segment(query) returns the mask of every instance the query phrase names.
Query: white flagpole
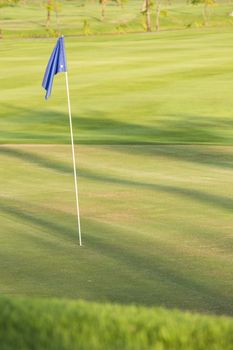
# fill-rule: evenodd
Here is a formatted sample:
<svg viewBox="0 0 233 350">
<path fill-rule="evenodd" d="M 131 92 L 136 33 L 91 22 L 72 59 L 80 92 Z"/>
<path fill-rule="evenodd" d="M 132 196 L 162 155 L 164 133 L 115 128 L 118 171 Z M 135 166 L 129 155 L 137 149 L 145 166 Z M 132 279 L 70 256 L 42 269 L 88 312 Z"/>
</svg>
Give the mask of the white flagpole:
<svg viewBox="0 0 233 350">
<path fill-rule="evenodd" d="M 72 119 L 70 103 L 69 86 L 68 79 L 68 75 L 67 71 L 65 72 L 66 78 L 66 88 L 67 92 L 68 110 L 69 115 L 70 133 L 71 137 L 72 153 L 73 163 L 74 181 L 75 185 L 76 205 L 77 215 L 78 227 L 79 245 L 82 246 L 81 228 L 80 221 L 79 199 L 78 194 L 78 185 L 77 178 L 76 163 L 75 156 L 74 141 L 73 136 Z"/>
</svg>

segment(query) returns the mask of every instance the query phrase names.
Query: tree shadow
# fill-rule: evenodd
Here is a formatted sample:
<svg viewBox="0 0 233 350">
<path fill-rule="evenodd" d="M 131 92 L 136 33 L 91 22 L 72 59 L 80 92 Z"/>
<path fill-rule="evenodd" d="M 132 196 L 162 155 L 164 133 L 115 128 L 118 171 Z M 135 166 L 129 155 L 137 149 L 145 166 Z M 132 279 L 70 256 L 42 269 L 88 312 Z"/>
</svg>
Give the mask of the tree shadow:
<svg viewBox="0 0 233 350">
<path fill-rule="evenodd" d="M 126 147 L 119 145 L 118 146 L 109 148 L 113 151 L 117 152 L 139 155 L 153 159 L 153 157 L 167 158 L 173 160 L 186 162 L 214 167 L 229 169 L 233 169 L 233 154 L 231 151 L 232 148 L 229 145 L 228 150 L 222 147 L 225 146 L 214 146 L 188 145 L 153 145 L 141 146 L 133 145 Z"/>
<path fill-rule="evenodd" d="M 53 159 L 42 156 L 39 155 L 33 152 L 29 152 L 28 150 L 23 150 L 17 149 L 10 147 L 4 146 L 0 147 L 0 155 L 5 155 L 5 156 L 17 158 L 25 162 L 33 164 L 43 168 L 51 170 L 65 174 L 72 174 L 73 170 L 73 169 L 69 164 L 61 163 L 63 162 L 54 161 Z"/>
<path fill-rule="evenodd" d="M 43 217 L 41 217 L 41 211 L 43 214 L 43 207 L 32 206 L 32 204 L 26 203 L 19 201 L 7 199 L 0 198 L 0 204 L 1 212 L 16 218 L 22 222 L 33 226 L 40 227 L 42 231 L 55 235 L 59 235 L 63 240 L 73 240 L 77 234 L 70 224 L 68 227 L 59 223 L 54 222 L 47 218 L 47 214 L 44 213 Z M 44 237 L 39 237 L 38 239 L 44 240 Z M 65 212 L 61 214 L 65 217 Z M 50 217 L 52 218 L 53 214 L 51 213 Z M 57 210 L 56 214 L 58 215 L 59 213 Z M 29 208 L 31 209 L 29 212 Z"/>
<path fill-rule="evenodd" d="M 190 189 L 182 187 L 152 183 L 140 182 L 140 181 L 118 178 L 120 177 L 106 176 L 108 175 L 99 174 L 96 172 L 94 173 L 89 170 L 81 168 L 79 169 L 80 175 L 78 176 L 84 177 L 91 180 L 127 186 L 134 187 L 151 190 L 168 193 L 168 194 L 181 196 L 190 200 L 194 200 L 207 205 L 226 210 L 232 212 L 233 204 L 233 199 L 231 198 L 213 194 L 201 191 L 194 189 Z"/>
<path fill-rule="evenodd" d="M 68 231 L 66 226 L 46 218 L 41 218 L 41 208 L 33 208 L 40 216 L 35 217 L 34 212 L 25 210 L 26 204 L 21 202 L 1 200 L 1 208 L 2 212 L 22 222 L 26 225 L 32 225 L 43 232 L 49 233 L 49 237 L 55 237 L 52 241 L 43 235 L 37 237 L 29 231 L 25 238 L 31 242 L 34 249 L 47 249 L 48 253 L 56 256 L 60 254 L 68 256 L 65 262 L 66 279 L 70 281 L 68 286 L 63 286 L 62 295 L 70 295 L 68 289 L 73 289 L 72 296 L 80 295 L 80 290 L 92 300 L 102 300 L 114 302 L 164 306 L 171 308 L 178 307 L 185 310 L 202 311 L 230 315 L 233 301 L 231 297 L 224 293 L 212 282 L 197 278 L 193 272 L 198 268 L 193 260 L 173 250 L 172 243 L 164 243 L 149 239 L 145 241 L 137 235 L 128 234 L 127 230 L 121 233 L 119 238 L 119 233 L 117 228 L 94 219 L 84 218 L 85 234 L 85 247 L 79 252 L 77 245 L 77 240 L 74 230 L 69 226 Z M 40 283 L 40 279 L 46 278 L 56 272 L 59 280 L 63 278 L 63 271 L 58 270 L 62 267 L 55 264 L 48 272 L 36 272 L 36 265 L 21 268 L 21 275 L 24 270 L 24 277 L 35 284 Z M 88 255 L 93 258 L 88 262 L 89 279 L 95 279 L 98 286 L 102 285 L 101 294 L 93 288 L 92 292 L 86 278 L 83 283 L 83 274 L 79 267 L 87 262 Z M 13 258 L 15 262 L 14 267 L 20 263 L 17 251 Z M 204 261 L 203 270 L 208 274 L 208 265 Z M 48 287 L 49 293 L 54 293 L 53 289 L 49 282 Z M 110 260 L 110 265 L 103 266 Z M 73 266 L 68 271 L 69 263 Z M 25 261 L 31 257 L 24 256 Z"/>
<path fill-rule="evenodd" d="M 209 116 L 183 115 L 168 115 L 150 116 L 150 121 L 136 122 L 136 118 L 129 122 L 116 119 L 113 119 L 109 113 L 86 108 L 84 115 L 77 115 L 74 110 L 73 117 L 75 140 L 76 143 L 85 144 L 133 144 L 137 145 L 150 144 L 186 144 L 188 143 L 197 144 L 201 143 L 206 144 L 232 144 L 232 138 L 226 136 L 232 123 L 229 119 L 219 119 Z M 4 104 L 3 107 L 5 112 L 2 112 L 2 123 L 7 117 L 7 127 L 4 128 L 4 136 L 0 142 L 22 142 L 23 139 L 26 143 L 32 142 L 43 143 L 70 143 L 68 119 L 67 114 L 52 110 L 38 108 L 34 110 L 22 107 L 16 106 L 15 107 Z"/>
<path fill-rule="evenodd" d="M 216 290 L 206 282 L 198 281 L 191 272 L 193 268 L 192 261 L 174 252 L 172 245 L 164 245 L 160 242 L 156 242 L 156 248 L 154 250 L 155 244 L 149 241 L 144 243 L 136 234 L 133 238 L 133 243 L 129 245 L 127 234 L 126 233 L 127 240 L 122 237 L 121 241 L 116 240 L 119 232 L 111 227 L 112 234 L 116 238 L 112 240 L 104 236 L 97 235 L 93 232 L 107 232 L 109 226 L 105 224 L 89 219 L 89 231 L 86 239 L 87 245 L 101 253 L 103 255 L 115 260 L 116 264 L 120 267 L 119 262 L 134 275 L 136 271 L 139 276 L 138 281 L 143 281 L 140 287 L 143 293 L 141 294 L 140 303 L 151 305 L 160 303 L 168 307 L 178 307 L 182 309 L 199 310 L 207 309 L 205 311 L 211 310 L 217 313 L 232 314 L 233 299 Z M 157 290 L 158 282 L 162 284 L 164 296 Z M 149 248 L 150 253 L 145 254 L 145 247 Z"/>
<path fill-rule="evenodd" d="M 233 204 L 233 199 L 229 197 L 225 197 L 218 195 L 198 190 L 181 187 L 176 186 L 144 182 L 106 175 L 101 174 L 96 171 L 94 173 L 90 170 L 79 167 L 79 176 L 87 179 L 105 183 L 109 183 L 113 184 L 145 189 L 156 191 L 164 192 L 173 195 L 181 196 L 190 200 L 193 200 L 212 207 L 217 208 L 223 209 L 232 212 Z M 25 151 L 16 150 L 6 146 L 2 146 L 0 149 L 0 153 L 10 156 L 16 157 L 23 160 L 28 162 L 50 170 L 56 171 L 67 174 L 71 174 L 72 172 L 71 167 L 61 162 L 56 161 L 50 161 L 52 160 L 43 156 L 39 156 L 31 152 Z"/>
</svg>

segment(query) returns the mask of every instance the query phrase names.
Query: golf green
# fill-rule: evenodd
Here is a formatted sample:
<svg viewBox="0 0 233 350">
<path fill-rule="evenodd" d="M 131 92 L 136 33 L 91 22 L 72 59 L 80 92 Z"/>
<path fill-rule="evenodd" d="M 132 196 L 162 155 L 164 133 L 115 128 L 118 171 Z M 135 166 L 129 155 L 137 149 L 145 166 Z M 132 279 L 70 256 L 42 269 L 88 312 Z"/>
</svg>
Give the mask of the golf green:
<svg viewBox="0 0 233 350">
<path fill-rule="evenodd" d="M 232 148 L 219 146 L 118 146 L 78 145 L 77 150 L 82 229 L 84 246 L 79 248 L 78 241 L 70 146 L 56 145 L 13 145 L 0 146 L 1 168 L 1 236 L 0 253 L 1 259 L 0 286 L 1 292 L 7 295 L 18 295 L 81 298 L 89 300 L 164 306 L 205 312 L 230 314 L 232 310 L 232 270 L 231 247 L 232 223 Z"/>
</svg>

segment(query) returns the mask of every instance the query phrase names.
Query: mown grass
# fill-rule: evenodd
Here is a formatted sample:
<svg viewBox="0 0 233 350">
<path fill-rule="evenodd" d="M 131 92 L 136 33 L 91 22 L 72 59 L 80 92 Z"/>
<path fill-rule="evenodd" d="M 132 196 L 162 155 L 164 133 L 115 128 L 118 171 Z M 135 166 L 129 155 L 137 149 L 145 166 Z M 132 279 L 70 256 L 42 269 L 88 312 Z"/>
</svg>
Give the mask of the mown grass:
<svg viewBox="0 0 233 350">
<path fill-rule="evenodd" d="M 198 31 L 164 33 L 159 37 L 155 35 L 129 35 L 122 37 L 103 37 L 71 39 L 67 37 L 66 43 L 70 80 L 70 88 L 76 143 L 95 144 L 151 144 L 155 143 L 198 144 L 232 144 L 232 115 L 231 94 L 233 77 L 232 66 L 232 33 L 227 31 Z M 27 40 L 25 41 L 3 41 L 0 48 L 0 63 L 3 68 L 0 79 L 1 89 L 0 101 L 1 105 L 0 116 L 0 124 L 1 130 L 0 143 L 69 143 L 69 135 L 67 125 L 67 107 L 64 74 L 56 76 L 52 96 L 48 102 L 44 102 L 44 92 L 41 87 L 41 82 L 48 59 L 54 44 L 54 40 Z"/>
<path fill-rule="evenodd" d="M 14 7 L 0 8 L 0 26 L 3 37 L 32 37 L 56 35 L 57 32 L 61 32 L 66 35 L 76 35 L 106 33 L 142 32 L 146 29 L 144 16 L 141 14 L 142 0 L 129 0 L 122 9 L 117 3 L 110 2 L 106 8 L 106 15 L 103 20 L 101 16 L 101 8 L 98 2 L 78 0 L 66 1 L 59 1 L 62 5 L 61 10 L 58 15 L 58 26 L 57 23 L 55 13 L 52 13 L 50 30 L 46 30 L 46 8 L 41 0 L 27 0 L 26 5 L 22 4 Z M 169 30 L 189 28 L 199 28 L 204 26 L 203 22 L 203 5 L 194 6 L 184 1 L 179 0 L 170 2 L 166 1 L 162 3 L 161 30 Z M 210 8 L 210 18 L 208 22 L 208 27 L 232 27 L 233 21 L 229 15 L 232 11 L 232 7 L 229 1 L 222 1 Z M 155 30 L 155 8 L 152 8 L 152 29 Z M 87 26 L 83 25 L 86 20 Z"/>
<path fill-rule="evenodd" d="M 232 127 L 231 89 L 232 85 L 232 32 L 227 30 L 192 30 L 154 35 L 133 35 L 67 39 L 66 44 L 70 78 L 71 99 L 78 159 L 81 213 L 84 247 L 78 247 L 69 135 L 64 76 L 60 73 L 56 78 L 51 99 L 45 103 L 41 83 L 47 61 L 54 44 L 54 40 L 40 40 L 2 41 L 0 49 L 1 74 L 0 115 L 0 157 L 1 208 L 0 235 L 0 292 L 9 295 L 81 298 L 89 300 L 164 306 L 211 313 L 232 315 L 233 304 L 232 293 Z"/>
<path fill-rule="evenodd" d="M 197 314 L 193 315 L 176 311 L 169 311 L 154 308 L 148 309 L 140 307 L 103 304 L 103 305 L 84 302 L 30 299 L 13 299 L 0 297 L 0 342 L 2 350 L 10 350 L 14 349 L 21 350 L 48 350 L 52 349 L 63 350 L 77 349 L 84 350 L 91 349 L 100 350 L 104 349 L 113 350 L 187 350 L 204 350 L 208 349 L 217 350 L 230 350 L 233 340 L 233 319 L 202 316 Z"/>
<path fill-rule="evenodd" d="M 78 241 L 70 146 L 56 145 L 6 145 L 0 147 L 1 184 L 0 286 L 1 294 L 15 295 L 80 298 L 88 300 L 163 306 L 211 313 L 232 315 L 233 308 L 232 287 L 232 197 L 232 147 L 176 146 L 135 146 L 79 145 L 77 149 L 82 229 L 84 246 L 79 248 Z"/>
</svg>

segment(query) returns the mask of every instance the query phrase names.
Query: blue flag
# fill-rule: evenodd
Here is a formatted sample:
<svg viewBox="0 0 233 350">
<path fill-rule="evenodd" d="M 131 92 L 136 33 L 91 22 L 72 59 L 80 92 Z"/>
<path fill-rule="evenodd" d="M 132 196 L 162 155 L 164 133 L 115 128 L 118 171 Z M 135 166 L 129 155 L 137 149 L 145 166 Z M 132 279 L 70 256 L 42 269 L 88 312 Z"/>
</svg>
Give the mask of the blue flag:
<svg viewBox="0 0 233 350">
<path fill-rule="evenodd" d="M 47 66 L 42 84 L 43 87 L 46 91 L 46 95 L 45 97 L 47 100 L 51 93 L 53 83 L 54 75 L 61 72 L 65 72 L 67 71 L 67 67 L 65 50 L 64 41 L 64 37 L 60 37 L 57 41 L 56 45 L 52 53 Z"/>
</svg>

